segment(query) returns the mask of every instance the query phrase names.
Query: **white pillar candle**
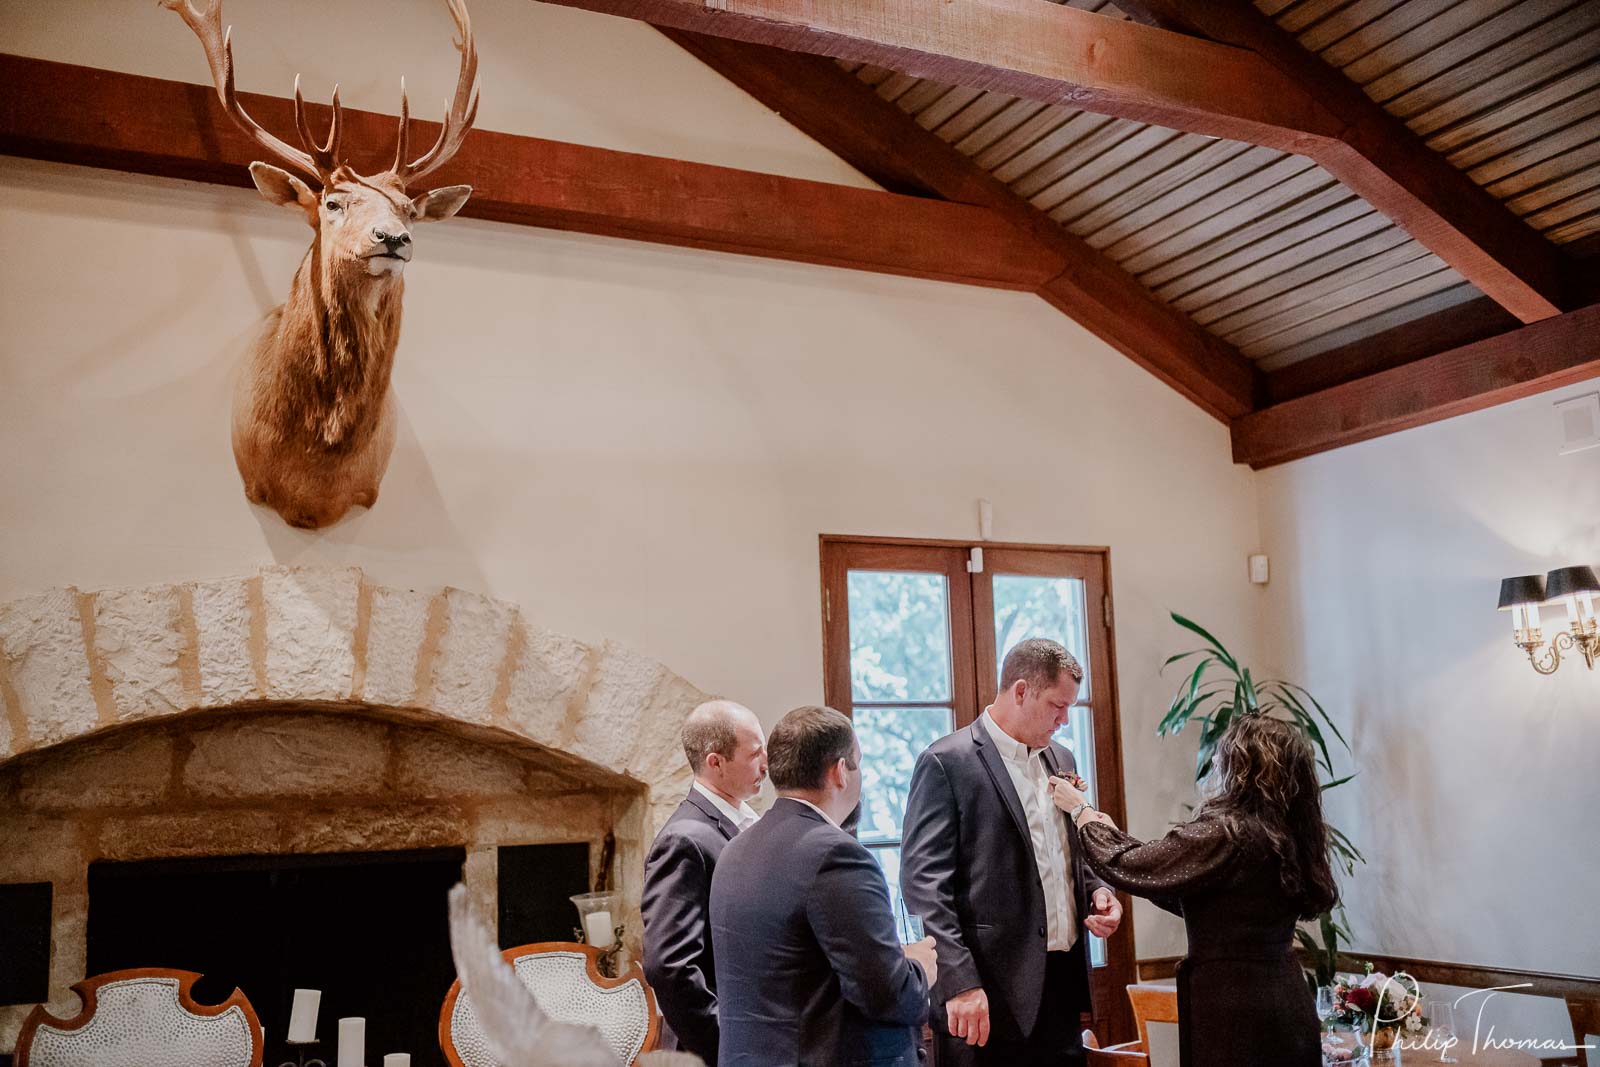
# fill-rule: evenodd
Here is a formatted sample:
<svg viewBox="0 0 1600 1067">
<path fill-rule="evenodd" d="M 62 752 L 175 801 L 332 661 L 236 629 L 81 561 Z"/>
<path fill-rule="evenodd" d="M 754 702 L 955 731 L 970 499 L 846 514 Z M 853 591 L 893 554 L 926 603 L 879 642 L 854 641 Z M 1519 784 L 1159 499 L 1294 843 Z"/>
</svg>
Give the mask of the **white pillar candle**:
<svg viewBox="0 0 1600 1067">
<path fill-rule="evenodd" d="M 365 1019 L 361 1017 L 348 1017 L 339 1019 L 338 1028 L 337 1067 L 364 1067 L 364 1053 Z"/>
<path fill-rule="evenodd" d="M 411 1059 L 408 1053 L 391 1053 L 385 1055 L 383 1059 L 383 1067 L 411 1067 Z"/>
<path fill-rule="evenodd" d="M 590 913 L 584 917 L 585 936 L 590 945 L 601 948 L 609 948 L 615 941 L 614 925 L 609 910 L 602 910 Z"/>
<path fill-rule="evenodd" d="M 319 990 L 295 989 L 294 993 L 287 1040 L 291 1042 L 309 1042 L 314 1041 L 321 994 Z"/>
</svg>

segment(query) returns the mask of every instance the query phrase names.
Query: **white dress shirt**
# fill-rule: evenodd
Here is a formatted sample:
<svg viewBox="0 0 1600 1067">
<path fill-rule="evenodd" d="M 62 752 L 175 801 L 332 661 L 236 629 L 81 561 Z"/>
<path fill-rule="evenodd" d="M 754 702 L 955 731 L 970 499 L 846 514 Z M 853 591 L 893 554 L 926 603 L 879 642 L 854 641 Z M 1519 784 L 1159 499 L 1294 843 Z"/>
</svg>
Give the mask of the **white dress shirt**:
<svg viewBox="0 0 1600 1067">
<path fill-rule="evenodd" d="M 740 833 L 758 820 L 759 816 L 748 803 L 742 801 L 737 809 L 712 790 L 697 780 L 693 782 L 693 788 L 712 802 L 719 812 L 732 822 Z"/>
<path fill-rule="evenodd" d="M 1054 804 L 1048 782 L 1049 775 L 1041 756 L 1043 749 L 1031 748 L 1009 736 L 985 709 L 980 721 L 1002 759 L 1021 802 L 1043 892 L 1047 922 L 1047 951 L 1069 951 L 1078 940 L 1078 926 L 1070 874 L 1069 843 L 1061 815 Z"/>
</svg>

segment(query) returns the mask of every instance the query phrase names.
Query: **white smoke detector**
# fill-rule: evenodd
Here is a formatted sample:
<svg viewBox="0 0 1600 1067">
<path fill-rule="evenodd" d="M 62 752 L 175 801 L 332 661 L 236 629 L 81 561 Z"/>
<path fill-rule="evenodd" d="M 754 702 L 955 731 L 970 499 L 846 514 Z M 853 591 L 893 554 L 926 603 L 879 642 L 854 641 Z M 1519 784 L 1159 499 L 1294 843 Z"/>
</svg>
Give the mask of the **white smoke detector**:
<svg viewBox="0 0 1600 1067">
<path fill-rule="evenodd" d="M 1560 454 L 1565 455 L 1600 446 L 1600 393 L 1594 393 L 1558 402 L 1554 405 L 1560 422 L 1561 442 Z"/>
</svg>

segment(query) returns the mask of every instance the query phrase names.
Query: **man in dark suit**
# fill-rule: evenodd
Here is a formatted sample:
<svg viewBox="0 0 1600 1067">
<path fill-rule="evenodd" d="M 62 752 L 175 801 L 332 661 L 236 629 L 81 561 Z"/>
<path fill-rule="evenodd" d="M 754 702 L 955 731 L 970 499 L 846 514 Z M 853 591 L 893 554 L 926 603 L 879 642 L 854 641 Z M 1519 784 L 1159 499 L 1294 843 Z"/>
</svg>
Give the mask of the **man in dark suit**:
<svg viewBox="0 0 1600 1067">
<path fill-rule="evenodd" d="M 661 1047 L 693 1052 L 714 1066 L 718 1055 L 718 1006 L 709 910 L 711 878 L 724 846 L 744 828 L 755 823 L 757 815 L 747 802 L 758 793 L 767 769 L 765 737 L 756 716 L 739 704 L 717 699 L 698 706 L 686 719 L 682 734 L 685 755 L 696 778 L 689 793 L 658 834 L 647 857 L 641 910 L 644 924 L 644 970 L 667 1024 Z"/>
<path fill-rule="evenodd" d="M 937 964 L 931 937 L 906 947 L 899 944 L 883 874 L 865 847 L 839 826 L 859 800 L 861 751 L 848 718 L 829 708 L 803 707 L 789 713 L 774 729 L 769 742 L 770 773 L 780 798 L 755 826 L 728 844 L 712 878 L 711 910 L 720 1003 L 721 1067 L 915 1067 Z"/>
<path fill-rule="evenodd" d="M 940 1066 L 1056 1067 L 1082 1062 L 1079 1014 L 1090 1010 L 1086 930 L 1104 938 L 1116 930 L 1123 911 L 1113 892 L 1086 867 L 1073 826 L 1052 803 L 1048 778 L 1077 771 L 1071 752 L 1052 740 L 1076 699 L 1084 672 L 1074 657 L 1056 641 L 1029 638 L 1006 655 L 997 699 L 976 722 L 939 740 L 921 754 L 913 772 L 903 830 L 901 885 L 906 908 L 921 918 L 938 945 L 940 977 L 932 995 Z"/>
</svg>

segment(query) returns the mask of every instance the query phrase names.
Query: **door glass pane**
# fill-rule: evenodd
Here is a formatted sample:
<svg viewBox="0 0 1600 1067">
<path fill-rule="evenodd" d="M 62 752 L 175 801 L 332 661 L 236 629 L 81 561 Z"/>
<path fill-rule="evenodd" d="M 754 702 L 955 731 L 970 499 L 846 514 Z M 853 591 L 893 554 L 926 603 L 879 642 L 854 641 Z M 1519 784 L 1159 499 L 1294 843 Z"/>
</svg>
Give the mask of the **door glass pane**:
<svg viewBox="0 0 1600 1067">
<path fill-rule="evenodd" d="M 955 728 L 951 707 L 898 708 L 894 707 L 858 707 L 853 712 L 854 727 L 862 750 L 862 812 L 857 834 L 864 843 L 899 843 L 911 776 L 917 757 L 931 744 Z"/>
<path fill-rule="evenodd" d="M 1092 803 L 1096 800 L 1096 785 L 1093 736 L 1093 715 L 1091 706 L 1077 705 L 1070 710 L 1069 721 L 1056 732 L 1053 739 L 1073 753 L 1079 775 L 1090 785 L 1087 794 Z M 1089 938 L 1090 963 L 1096 968 L 1106 964 L 1106 946 L 1104 940 L 1091 934 Z"/>
<path fill-rule="evenodd" d="M 995 574 L 992 581 L 997 655 L 997 675 L 1007 653 L 1022 640 L 1033 637 L 1046 637 L 1060 642 L 1076 657 L 1086 672 L 1079 694 L 1079 700 L 1087 703 L 1091 698 L 1086 628 L 1084 583 L 1081 579 Z"/>
<path fill-rule="evenodd" d="M 947 578 L 941 574 L 864 571 L 850 571 L 847 578 L 852 698 L 855 702 L 898 701 L 947 703 L 952 701 L 951 662 Z"/>
<path fill-rule="evenodd" d="M 1079 691 L 1079 703 L 1071 709 L 1068 723 L 1058 730 L 1054 739 L 1073 753 L 1079 774 L 1088 782 L 1091 800 L 1095 795 L 1093 708 L 1087 704 L 1091 698 L 1084 583 L 1081 579 L 998 574 L 993 577 L 997 672 L 1011 648 L 1029 637 L 1046 637 L 1062 643 L 1078 660 L 1086 673 Z M 1092 967 L 1105 966 L 1108 956 L 1104 940 L 1089 934 L 1089 950 Z"/>
<path fill-rule="evenodd" d="M 870 853 L 878 863 L 886 880 L 891 906 L 891 912 L 894 917 L 897 935 L 902 943 L 907 943 L 911 940 L 906 918 L 907 914 L 901 894 L 900 885 L 900 849 L 896 846 L 877 846 L 869 848 Z"/>
</svg>

